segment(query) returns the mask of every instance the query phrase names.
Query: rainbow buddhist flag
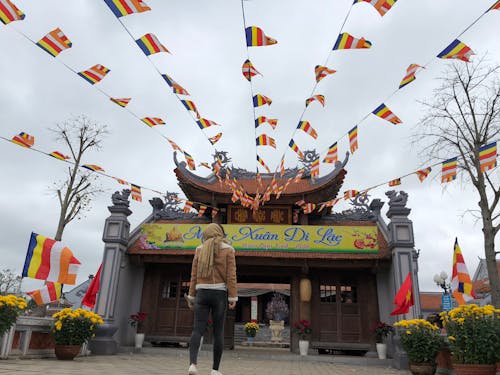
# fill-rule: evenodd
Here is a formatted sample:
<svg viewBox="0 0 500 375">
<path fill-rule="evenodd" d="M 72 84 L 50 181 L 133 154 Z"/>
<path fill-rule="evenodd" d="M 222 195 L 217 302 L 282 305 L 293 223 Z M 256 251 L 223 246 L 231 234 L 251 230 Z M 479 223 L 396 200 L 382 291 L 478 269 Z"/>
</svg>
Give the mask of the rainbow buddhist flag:
<svg viewBox="0 0 500 375">
<path fill-rule="evenodd" d="M 420 182 L 423 182 L 428 176 L 431 173 L 432 169 L 431 167 L 427 167 L 427 168 L 420 170 L 419 170 L 415 172 L 417 175 Z"/>
<path fill-rule="evenodd" d="M 81 166 L 84 168 L 95 172 L 105 172 L 104 169 L 97 165 L 85 164 Z"/>
<path fill-rule="evenodd" d="M 185 213 L 189 213 L 193 207 L 193 202 L 189 201 L 186 201 L 184 206 L 183 211 Z"/>
<path fill-rule="evenodd" d="M 323 160 L 323 163 L 335 163 L 338 159 L 338 149 L 337 142 L 336 142 L 330 146 L 328 150 L 327 154 Z"/>
<path fill-rule="evenodd" d="M 151 117 L 145 117 L 140 120 L 150 127 L 152 127 L 158 125 L 164 125 L 165 123 L 161 118 Z"/>
<path fill-rule="evenodd" d="M 132 200 L 142 202 L 142 198 L 141 187 L 139 186 L 134 184 L 130 184 L 131 188 L 131 196 Z"/>
<path fill-rule="evenodd" d="M 389 180 L 388 186 L 391 187 L 401 185 L 401 178 L 396 178 L 398 179 L 394 179 L 390 181 Z"/>
<path fill-rule="evenodd" d="M 222 137 L 222 133 L 217 133 L 215 136 L 211 137 L 208 138 L 212 145 L 216 144 L 221 138 Z"/>
<path fill-rule="evenodd" d="M 304 154 L 303 153 L 299 148 L 298 146 L 292 138 L 289 143 L 289 146 L 301 159 L 304 158 Z"/>
<path fill-rule="evenodd" d="M 360 193 L 356 190 L 348 190 L 344 192 L 343 196 L 345 200 L 352 199 L 350 198 L 354 198 Z"/>
<path fill-rule="evenodd" d="M 188 153 L 184 151 L 184 153 L 185 159 L 190 170 L 195 170 L 196 168 L 195 162 L 191 155 Z"/>
<path fill-rule="evenodd" d="M 131 100 L 131 98 L 110 98 L 111 101 L 118 105 L 122 107 L 126 107 L 129 103 Z"/>
<path fill-rule="evenodd" d="M 294 179 L 294 182 L 297 183 L 301 180 L 304 173 L 305 173 L 305 168 L 304 170 L 303 168 L 299 170 L 296 175 Z"/>
<path fill-rule="evenodd" d="M 256 120 L 255 118 L 255 126 L 256 128 L 260 125 L 266 122 L 267 122 L 267 118 L 264 116 L 259 116 L 259 118 L 258 116 Z"/>
<path fill-rule="evenodd" d="M 151 33 L 148 33 L 135 41 L 141 49 L 145 54 L 147 56 L 154 54 L 163 52 L 170 53 L 166 47 L 161 43 L 155 35 Z"/>
<path fill-rule="evenodd" d="M 110 71 L 110 69 L 109 69 L 104 66 L 100 64 L 97 64 L 86 70 L 78 73 L 78 75 L 85 79 L 88 82 L 93 85 L 94 84 L 100 82 Z"/>
<path fill-rule="evenodd" d="M 284 175 L 285 171 L 285 167 L 284 163 L 285 161 L 285 157 L 283 156 L 280 161 L 279 167 L 280 171 L 280 176 L 282 177 Z"/>
<path fill-rule="evenodd" d="M 273 130 L 275 129 L 278 123 L 278 119 L 271 119 L 267 118 L 267 123 L 271 126 Z"/>
<path fill-rule="evenodd" d="M 322 106 L 323 108 L 325 104 L 325 99 L 324 95 L 315 95 L 307 99 L 306 100 L 306 108 L 311 102 L 315 101 L 318 101 Z"/>
<path fill-rule="evenodd" d="M 354 153 L 358 148 L 358 127 L 356 126 L 352 128 L 348 133 L 350 148 L 351 153 Z"/>
<path fill-rule="evenodd" d="M 37 42 L 37 45 L 51 55 L 55 57 L 63 51 L 72 47 L 72 43 L 58 27 L 56 29 L 50 32 L 45 36 Z"/>
<path fill-rule="evenodd" d="M 488 11 L 491 10 L 500 10 L 500 0 L 499 0 L 489 8 Z"/>
<path fill-rule="evenodd" d="M 371 48 L 372 42 L 368 41 L 363 38 L 358 39 L 346 32 L 340 34 L 332 50 L 351 49 L 366 49 Z"/>
<path fill-rule="evenodd" d="M 407 85 L 416 79 L 415 75 L 417 70 L 420 68 L 426 69 L 425 68 L 417 64 L 410 64 L 406 70 L 406 74 L 403 78 L 399 86 L 400 89 L 405 86 Z"/>
<path fill-rule="evenodd" d="M 200 118 L 200 115 L 194 102 L 190 100 L 181 100 L 181 102 L 188 111 L 192 111 L 195 112 L 197 118 Z"/>
<path fill-rule="evenodd" d="M 139 13 L 151 10 L 151 8 L 145 4 L 145 2 L 141 0 L 104 0 L 113 13 L 117 18 L 135 13 Z"/>
<path fill-rule="evenodd" d="M 267 172 L 267 173 L 271 173 L 270 169 L 269 168 L 264 161 L 258 154 L 256 157 L 256 158 L 259 163 L 260 164 L 264 167 Z"/>
<path fill-rule="evenodd" d="M 213 209 L 212 207 L 211 216 L 213 218 L 215 218 L 217 216 L 219 209 L 214 207 Z"/>
<path fill-rule="evenodd" d="M 458 244 L 457 238 L 455 239 L 453 260 L 452 275 L 451 283 L 452 295 L 454 297 L 460 306 L 471 300 L 477 298 L 473 289 L 473 285 L 460 248 Z"/>
<path fill-rule="evenodd" d="M 203 118 L 198 119 L 196 122 L 200 128 L 200 129 L 204 129 L 209 127 L 211 126 L 215 126 L 220 125 L 215 122 L 214 121 Z"/>
<path fill-rule="evenodd" d="M 457 165 L 457 157 L 454 157 L 443 162 L 442 165 L 442 172 L 441 183 L 445 183 L 450 182 L 456 179 Z"/>
<path fill-rule="evenodd" d="M 77 273 L 81 263 L 74 256 L 71 250 L 58 241 L 49 238 L 32 232 L 22 273 L 22 277 L 27 277 L 66 284 L 75 285 Z"/>
<path fill-rule="evenodd" d="M 172 87 L 176 82 L 172 79 L 172 77 L 167 74 L 163 74 L 161 75 L 164 80 L 165 80 L 168 85 Z"/>
<path fill-rule="evenodd" d="M 27 292 L 26 294 L 32 297 L 36 304 L 40 306 L 59 300 L 61 296 L 62 287 L 62 283 L 52 282 L 47 282 L 42 288 L 32 291 Z"/>
<path fill-rule="evenodd" d="M 185 89 L 179 84 L 178 83 L 174 83 L 172 86 L 172 89 L 174 93 L 180 95 L 184 95 L 188 96 L 190 95 L 188 91 Z"/>
<path fill-rule="evenodd" d="M 469 47 L 457 39 L 456 39 L 447 47 L 443 51 L 437 55 L 438 58 L 447 59 L 458 59 L 466 62 L 470 62 L 470 57 L 475 54 Z"/>
<path fill-rule="evenodd" d="M 372 113 L 377 116 L 388 121 L 393 124 L 399 124 L 403 122 L 383 103 L 375 109 Z"/>
<path fill-rule="evenodd" d="M 169 139 L 170 138 L 166 138 L 166 139 L 169 143 L 173 150 L 176 151 L 176 150 L 180 152 L 184 152 L 183 151 L 174 141 Z"/>
<path fill-rule="evenodd" d="M 114 179 L 120 184 L 123 185 L 128 185 L 128 182 L 120 178 L 116 177 L 111 177 Z"/>
<path fill-rule="evenodd" d="M 311 125 L 309 122 L 310 121 L 300 121 L 297 127 L 297 129 L 303 130 L 306 134 L 310 135 L 313 139 L 317 139 L 318 135 L 316 131 Z"/>
<path fill-rule="evenodd" d="M 22 20 L 25 18 L 25 14 L 21 11 L 9 0 L 0 0 L 0 21 L 6 25 L 14 21 Z"/>
<path fill-rule="evenodd" d="M 57 159 L 62 160 L 66 160 L 70 159 L 70 157 L 63 154 L 57 151 L 54 151 L 49 154 L 49 155 Z"/>
<path fill-rule="evenodd" d="M 251 78 L 258 74 L 261 75 L 262 75 L 253 65 L 249 59 L 246 59 L 242 66 L 242 73 L 245 78 L 249 81 L 251 81 Z"/>
<path fill-rule="evenodd" d="M 483 173 L 488 170 L 495 168 L 497 165 L 497 142 L 493 142 L 480 148 L 479 151 L 480 169 Z"/>
<path fill-rule="evenodd" d="M 319 176 L 320 170 L 319 168 L 320 164 L 320 159 L 318 158 L 314 159 L 311 164 L 311 168 L 310 175 L 312 179 L 313 179 Z"/>
<path fill-rule="evenodd" d="M 17 135 L 14 136 L 11 140 L 11 142 L 23 147 L 30 148 L 34 145 L 35 139 L 35 137 L 24 132 L 22 132 Z"/>
<path fill-rule="evenodd" d="M 260 46 L 264 46 L 276 44 L 277 42 L 276 40 L 265 35 L 265 34 L 261 28 L 254 26 L 250 26 L 245 29 L 246 35 L 247 46 L 249 47 Z"/>
<path fill-rule="evenodd" d="M 332 69 L 330 69 L 327 67 L 319 65 L 316 65 L 315 68 L 315 72 L 316 82 L 318 82 L 328 75 L 336 73 L 336 70 Z"/>
<path fill-rule="evenodd" d="M 304 214 L 308 214 L 312 213 L 315 209 L 316 208 L 316 204 L 312 203 L 306 203 L 306 204 L 302 206 L 302 207 Z"/>
<path fill-rule="evenodd" d="M 266 135 L 267 134 L 262 134 L 256 138 L 256 146 L 270 146 L 274 148 L 276 148 L 276 144 L 274 139 L 273 138 Z"/>
<path fill-rule="evenodd" d="M 266 104 L 269 105 L 271 105 L 272 101 L 271 99 L 265 96 L 260 94 L 257 94 L 253 96 L 253 105 L 254 107 L 258 107 Z"/>
<path fill-rule="evenodd" d="M 378 11 L 381 16 L 383 16 L 393 7 L 397 0 L 354 0 L 354 4 L 364 2 L 369 3 Z"/>
<path fill-rule="evenodd" d="M 202 217 L 204 214 L 207 208 L 208 207 L 204 205 L 200 205 L 197 216 L 200 217 Z"/>
</svg>

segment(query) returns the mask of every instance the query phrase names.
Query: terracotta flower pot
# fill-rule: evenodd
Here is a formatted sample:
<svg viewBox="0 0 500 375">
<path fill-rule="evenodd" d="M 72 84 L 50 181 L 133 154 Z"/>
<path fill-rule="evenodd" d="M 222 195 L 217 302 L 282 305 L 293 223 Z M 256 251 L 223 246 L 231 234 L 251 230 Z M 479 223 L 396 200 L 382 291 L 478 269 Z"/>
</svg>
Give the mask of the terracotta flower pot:
<svg viewBox="0 0 500 375">
<path fill-rule="evenodd" d="M 409 366 L 410 372 L 414 375 L 434 375 L 436 370 L 436 364 L 434 363 L 412 363 L 410 362 Z"/>
<path fill-rule="evenodd" d="M 495 375 L 496 369 L 496 364 L 461 364 L 453 363 L 453 368 L 456 374 L 457 375 Z"/>
<path fill-rule="evenodd" d="M 79 354 L 81 347 L 80 345 L 57 345 L 56 343 L 55 348 L 55 354 L 57 359 L 62 360 L 72 360 Z"/>
</svg>

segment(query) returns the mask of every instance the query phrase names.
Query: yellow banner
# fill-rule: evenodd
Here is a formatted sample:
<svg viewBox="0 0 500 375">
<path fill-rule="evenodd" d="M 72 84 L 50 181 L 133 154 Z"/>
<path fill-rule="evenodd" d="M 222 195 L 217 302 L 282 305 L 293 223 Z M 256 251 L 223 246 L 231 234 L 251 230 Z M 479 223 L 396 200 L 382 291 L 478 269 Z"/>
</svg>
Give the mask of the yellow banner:
<svg viewBox="0 0 500 375">
<path fill-rule="evenodd" d="M 376 226 L 299 226 L 277 225 L 222 225 L 227 235 L 226 240 L 238 251 L 269 251 L 332 252 L 372 253 L 378 252 L 379 248 L 377 239 L 378 231 Z M 142 225 L 141 249 L 194 249 L 201 244 L 202 233 L 206 224 L 146 224 Z"/>
</svg>

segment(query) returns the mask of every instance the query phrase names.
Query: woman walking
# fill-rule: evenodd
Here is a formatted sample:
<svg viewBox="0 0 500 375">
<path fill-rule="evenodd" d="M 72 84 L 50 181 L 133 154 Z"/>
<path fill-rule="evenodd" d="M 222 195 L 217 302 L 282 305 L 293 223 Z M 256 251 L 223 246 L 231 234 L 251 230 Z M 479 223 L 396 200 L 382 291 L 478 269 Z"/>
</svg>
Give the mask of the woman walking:
<svg viewBox="0 0 500 375">
<path fill-rule="evenodd" d="M 198 375 L 197 360 L 201 338 L 206 329 L 209 313 L 212 313 L 214 335 L 213 354 L 213 363 L 211 375 L 223 375 L 218 371 L 223 350 L 224 340 L 223 333 L 227 302 L 229 302 L 229 309 L 235 309 L 237 298 L 236 266 L 234 250 L 225 240 L 225 232 L 220 224 L 210 223 L 202 233 L 202 245 L 197 247 L 192 265 L 190 288 L 187 298 L 189 307 L 194 309 L 194 324 L 189 346 L 190 358 L 189 375 Z"/>
</svg>

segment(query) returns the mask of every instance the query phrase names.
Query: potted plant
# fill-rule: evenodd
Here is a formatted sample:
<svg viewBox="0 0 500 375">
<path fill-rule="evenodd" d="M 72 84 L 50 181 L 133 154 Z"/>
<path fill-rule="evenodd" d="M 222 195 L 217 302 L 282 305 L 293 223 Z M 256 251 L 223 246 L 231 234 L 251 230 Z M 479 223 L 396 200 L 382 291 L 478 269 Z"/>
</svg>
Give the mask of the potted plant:
<svg viewBox="0 0 500 375">
<path fill-rule="evenodd" d="M 247 339 L 249 342 L 253 342 L 256 335 L 259 330 L 259 326 L 256 320 L 251 320 L 244 325 L 245 332 L 247 337 Z"/>
<path fill-rule="evenodd" d="M 379 359 L 386 359 L 387 353 L 387 344 L 384 342 L 387 336 L 394 331 L 394 328 L 390 325 L 384 322 L 378 321 L 374 326 L 370 328 L 370 332 L 375 336 L 376 342 L 376 347 Z"/>
<path fill-rule="evenodd" d="M 460 306 L 448 312 L 441 312 L 444 326 L 447 332 L 449 344 L 452 355 L 453 367 L 457 375 L 469 374 L 474 370 L 474 374 L 495 374 L 495 363 L 500 361 L 500 309 L 496 309 L 491 305 L 480 307 L 474 304 Z"/>
<path fill-rule="evenodd" d="M 398 328 L 398 332 L 401 338 L 401 343 L 408 356 L 410 364 L 410 370 L 412 374 L 429 375 L 433 375 L 436 368 L 436 357 L 443 344 L 443 339 L 440 335 L 440 328 L 424 319 L 415 319 L 411 320 L 402 320 L 393 325 Z"/>
<path fill-rule="evenodd" d="M 288 306 L 285 301 L 282 295 L 278 293 L 274 293 L 273 297 L 268 303 L 266 307 L 266 315 L 269 320 L 270 328 L 272 334 L 271 339 L 272 342 L 281 342 L 281 335 L 284 328 L 284 319 L 288 318 L 289 311 Z"/>
<path fill-rule="evenodd" d="M 308 335 L 310 335 L 312 331 L 311 327 L 311 323 L 306 319 L 295 322 L 292 326 L 293 332 L 299 336 L 299 349 L 300 355 L 304 356 L 308 354 L 309 342 L 307 339 Z"/>
<path fill-rule="evenodd" d="M 7 358 L 12 344 L 13 335 L 9 335 L 9 331 L 14 325 L 18 316 L 27 306 L 25 299 L 14 295 L 1 296 L 0 294 L 0 358 Z"/>
<path fill-rule="evenodd" d="M 103 324 L 103 319 L 96 313 L 79 308 L 77 309 L 65 308 L 51 316 L 55 319 L 52 330 L 54 335 L 55 344 L 55 354 L 58 359 L 67 360 L 72 360 L 79 352 L 82 344 L 86 342 L 95 335 L 98 325 Z"/>
<path fill-rule="evenodd" d="M 131 314 L 130 317 L 130 325 L 137 330 L 134 338 L 134 342 L 135 348 L 139 349 L 142 348 L 143 343 L 144 341 L 145 335 L 143 332 L 143 324 L 147 317 L 147 313 L 143 312 L 138 312 L 135 314 Z"/>
</svg>

